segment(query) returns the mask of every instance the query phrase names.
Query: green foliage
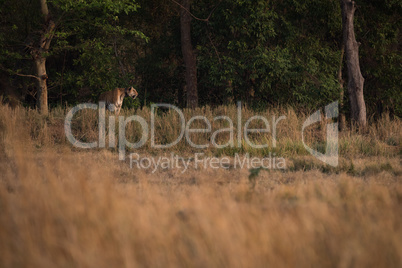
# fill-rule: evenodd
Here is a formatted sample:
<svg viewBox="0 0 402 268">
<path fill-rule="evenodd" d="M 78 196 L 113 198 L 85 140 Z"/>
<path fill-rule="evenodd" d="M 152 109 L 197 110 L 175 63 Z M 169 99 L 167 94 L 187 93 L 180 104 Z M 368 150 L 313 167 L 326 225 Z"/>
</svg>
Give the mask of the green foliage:
<svg viewBox="0 0 402 268">
<path fill-rule="evenodd" d="M 62 10 L 68 12 L 78 12 L 87 10 L 96 11 L 102 12 L 111 16 L 122 13 L 128 14 L 130 12 L 135 12 L 140 6 L 134 2 L 136 1 L 128 0 L 122 0 L 118 1 L 110 0 L 78 0 L 80 1 L 72 0 L 53 0 L 52 3 L 57 6 Z"/>
<path fill-rule="evenodd" d="M 50 13 L 57 26 L 48 56 L 47 64 L 49 77 L 48 84 L 50 89 L 49 98 L 60 98 L 64 96 L 64 101 L 75 102 L 86 101 L 90 98 L 94 99 L 100 92 L 118 87 L 125 87 L 130 85 L 129 81 L 133 78 L 133 74 L 126 71 L 127 67 L 122 62 L 122 53 L 128 53 L 124 49 L 134 40 L 147 40 L 146 36 L 133 25 L 125 23 L 131 15 L 138 10 L 139 6 L 136 2 L 131 0 L 117 1 L 83 0 L 79 1 L 71 0 L 54 0 L 48 2 Z M 30 73 L 32 64 L 28 61 L 22 62 L 23 59 L 30 59 L 29 48 L 39 41 L 39 30 L 43 27 L 40 15 L 40 8 L 38 4 L 29 4 L 31 10 L 38 11 L 28 13 L 24 10 L 26 6 L 20 5 L 22 1 L 4 1 L 3 7 L 11 12 L 4 15 L 4 20 L 9 23 L 14 23 L 10 29 L 11 37 L 7 39 L 0 37 L 0 46 L 10 63 L 5 67 L 21 73 Z M 21 20 L 14 20 L 15 14 L 21 14 Z M 25 43 L 21 43 L 25 35 L 29 35 Z M 29 30 L 24 24 L 30 25 Z M 127 61 L 127 65 L 132 63 Z"/>
<path fill-rule="evenodd" d="M 337 65 L 340 55 L 338 46 L 333 44 L 338 16 L 334 15 L 340 8 L 332 3 L 321 3 L 321 1 L 289 1 L 279 4 L 262 1 L 223 1 L 221 5 L 213 15 L 208 27 L 200 25 L 196 36 L 205 36 L 197 47 L 199 54 L 199 71 L 205 79 L 200 82 L 205 83 L 205 87 L 216 87 L 222 89 L 221 102 L 223 103 L 228 99 L 241 99 L 248 102 L 254 106 L 261 106 L 260 102 L 274 104 L 295 104 L 306 107 L 321 105 L 339 97 L 339 86 L 336 79 Z M 322 40 L 323 26 L 325 30 L 330 29 L 329 40 Z M 313 13 L 306 19 L 306 13 Z"/>
<path fill-rule="evenodd" d="M 67 13 L 72 20 L 61 25 L 59 39 L 66 45 L 63 49 L 69 49 L 75 57 L 71 61 L 73 69 L 68 73 L 70 88 L 90 88 L 94 100 L 100 92 L 118 87 L 124 87 L 129 86 L 129 81 L 134 76 L 126 72 L 125 67 L 119 64 L 122 60 L 120 54 L 124 52 L 122 47 L 125 46 L 135 39 L 142 39 L 147 40 L 146 36 L 141 32 L 129 25 L 126 26 L 124 22 L 128 15 L 132 16 L 132 12 L 136 12 L 140 5 L 133 1 L 81 1 L 77 4 L 73 1 L 60 0 L 55 2 L 63 12 Z"/>
<path fill-rule="evenodd" d="M 402 117 L 402 93 L 401 95 L 402 82 L 400 78 L 402 71 L 402 55 L 400 52 L 400 46 L 402 22 L 401 18 L 402 10 L 402 4 L 398 1 L 388 1 L 382 2 L 374 1 L 366 2 L 361 3 L 359 16 L 356 23 L 358 38 L 361 44 L 360 49 L 362 71 L 365 78 L 365 93 L 366 101 L 369 103 L 368 108 L 370 114 L 378 115 L 384 112 L 390 112 Z"/>
<path fill-rule="evenodd" d="M 118 71 L 114 63 L 113 54 L 112 48 L 107 46 L 102 40 L 96 38 L 91 40 L 87 40 L 80 48 L 80 57 L 75 60 L 74 64 L 78 66 L 82 69 L 82 73 L 76 75 L 75 78 L 77 81 L 77 86 L 84 87 L 82 86 L 88 85 L 91 87 L 101 86 L 106 87 L 112 87 L 117 85 Z M 116 68 L 112 68 L 113 65 Z"/>
<path fill-rule="evenodd" d="M 240 100 L 257 109 L 263 109 L 268 106 L 289 105 L 300 108 L 315 109 L 340 98 L 338 78 L 342 25 L 339 1 L 299 0 L 265 1 L 224 0 L 220 1 L 199 0 L 192 2 L 191 11 L 195 17 L 209 21 L 192 19 L 192 42 L 197 54 L 198 82 L 200 105 L 216 105 L 230 103 Z M 63 102 L 75 103 L 95 99 L 100 92 L 119 86 L 137 85 L 140 95 L 139 103 L 125 104 L 134 107 L 152 102 L 166 102 L 185 107 L 184 69 L 181 48 L 179 6 L 172 1 L 120 0 L 53 0 L 48 2 L 52 17 L 57 24 L 57 30 L 51 44 L 47 65 L 49 77 L 49 100 L 51 104 Z M 402 57 L 400 51 L 402 3 L 393 0 L 381 1 L 360 0 L 355 16 L 356 39 L 360 42 L 360 63 L 365 82 L 364 92 L 369 115 L 377 116 L 385 112 L 398 116 L 402 116 L 402 83 L 400 78 Z M 37 43 L 43 19 L 40 15 L 39 1 L 3 0 L 0 4 L 0 14 L 2 18 L 0 36 L 0 58 L 2 70 L 13 70 L 7 74 L 14 85 L 21 88 L 31 87 L 35 83 L 29 78 L 10 76 L 13 72 L 32 74 L 32 65 L 29 47 Z M 344 77 L 347 82 L 346 71 L 344 67 Z"/>
</svg>

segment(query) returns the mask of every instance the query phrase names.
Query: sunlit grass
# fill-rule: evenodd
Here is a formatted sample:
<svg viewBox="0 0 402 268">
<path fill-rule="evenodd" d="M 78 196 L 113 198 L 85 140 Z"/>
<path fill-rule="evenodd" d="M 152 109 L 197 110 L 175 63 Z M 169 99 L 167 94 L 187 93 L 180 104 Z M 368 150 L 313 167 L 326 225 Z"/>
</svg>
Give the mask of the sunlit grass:
<svg viewBox="0 0 402 268">
<path fill-rule="evenodd" d="M 285 170 L 250 170 L 246 168 L 200 169 L 190 168 L 185 174 L 176 169 L 159 169 L 154 173 L 145 169 L 130 169 L 128 162 L 118 161 L 117 152 L 111 149 L 81 150 L 74 148 L 64 139 L 64 109 L 55 109 L 48 118 L 41 118 L 35 111 L 19 109 L 15 110 L 0 106 L 0 267 L 255 267 L 400 267 L 402 263 L 402 179 L 402 170 L 398 154 L 401 131 L 400 121 L 384 118 L 369 127 L 369 133 L 345 132 L 341 134 L 339 167 L 329 167 L 306 153 L 298 135 L 305 116 L 299 119 L 288 110 L 277 110 L 272 113 L 287 112 L 291 117 L 278 132 L 277 146 L 259 151 L 249 147 L 243 141 L 241 147 L 219 149 L 209 148 L 205 150 L 205 155 L 228 156 L 232 157 L 237 153 L 263 156 L 273 152 L 286 158 L 287 165 Z M 75 134 L 90 142 L 98 138 L 96 115 L 85 112 L 77 117 Z M 173 138 L 176 130 L 174 115 L 166 114 L 157 119 L 161 130 L 157 136 L 160 140 Z M 186 118 L 204 112 L 212 119 L 215 114 L 226 112 L 231 116 L 236 112 L 235 107 L 220 107 L 213 109 L 185 111 Z M 151 150 L 147 144 L 137 152 L 144 156 L 155 156 L 166 154 L 165 150 Z M 193 152 L 189 145 L 181 142 L 173 151 L 184 156 Z M 316 139 L 321 134 L 312 129 L 308 141 L 311 146 L 320 146 Z M 270 136 L 256 136 L 254 141 L 270 142 Z M 135 112 L 147 118 L 149 111 L 145 109 Z M 201 136 L 193 139 L 201 143 L 209 139 Z M 245 111 L 244 118 L 252 116 L 253 111 Z M 135 111 L 124 111 L 126 116 Z"/>
</svg>

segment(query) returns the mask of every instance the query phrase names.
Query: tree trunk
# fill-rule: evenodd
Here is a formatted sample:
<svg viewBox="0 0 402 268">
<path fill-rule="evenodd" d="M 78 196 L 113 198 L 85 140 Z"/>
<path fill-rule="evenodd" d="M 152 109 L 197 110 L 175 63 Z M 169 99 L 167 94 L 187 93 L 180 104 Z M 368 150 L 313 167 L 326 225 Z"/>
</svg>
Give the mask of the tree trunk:
<svg viewBox="0 0 402 268">
<path fill-rule="evenodd" d="M 192 108 L 198 107 L 198 100 L 197 79 L 196 56 L 194 52 L 191 40 L 191 16 L 190 12 L 191 0 L 182 0 L 182 6 L 180 10 L 181 37 L 181 43 L 183 58 L 186 70 L 185 75 L 187 94 L 187 107 Z"/>
<path fill-rule="evenodd" d="M 46 58 L 38 57 L 34 59 L 35 61 L 36 70 L 38 78 L 38 87 L 37 104 L 37 108 L 40 113 L 44 115 L 48 115 L 48 95 L 47 86 L 46 79 L 47 81 L 46 66 Z"/>
<path fill-rule="evenodd" d="M 49 50 L 50 44 L 54 34 L 55 24 L 51 18 L 48 8 L 46 0 L 40 0 L 41 8 L 41 13 L 43 17 L 44 21 L 44 25 L 40 38 L 38 46 L 33 48 L 31 52 L 33 59 L 34 59 L 36 72 L 38 83 L 38 87 L 37 108 L 40 113 L 44 115 L 48 115 L 48 99 L 47 78 L 48 78 L 46 70 L 46 54 Z"/>
<path fill-rule="evenodd" d="M 342 131 L 344 130 L 346 126 L 346 122 L 344 106 L 344 86 L 343 71 L 342 73 L 343 67 L 343 62 L 345 51 L 343 43 L 341 46 L 341 55 L 339 68 L 338 75 L 338 80 L 340 88 L 339 107 L 339 130 Z"/>
<path fill-rule="evenodd" d="M 354 27 L 353 19 L 354 21 L 354 15 L 356 8 L 355 2 L 351 0 L 341 0 L 343 33 L 343 38 L 348 75 L 348 90 L 351 107 L 351 120 L 361 126 L 366 126 L 366 108 L 363 93 L 364 79 L 360 70 L 358 49 L 360 48 L 355 38 Z"/>
</svg>

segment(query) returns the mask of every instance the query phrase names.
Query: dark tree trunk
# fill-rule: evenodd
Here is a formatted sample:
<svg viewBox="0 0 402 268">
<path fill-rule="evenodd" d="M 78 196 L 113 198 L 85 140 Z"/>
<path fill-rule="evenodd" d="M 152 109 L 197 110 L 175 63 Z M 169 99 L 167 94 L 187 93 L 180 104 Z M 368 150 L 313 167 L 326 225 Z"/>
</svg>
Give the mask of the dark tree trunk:
<svg viewBox="0 0 402 268">
<path fill-rule="evenodd" d="M 341 48 L 341 56 L 338 74 L 338 80 L 340 88 L 339 103 L 339 130 L 342 131 L 344 130 L 346 126 L 346 122 L 344 104 L 344 86 L 343 71 L 342 73 L 343 68 L 344 50 L 345 52 L 344 46 L 342 43 Z"/>
<path fill-rule="evenodd" d="M 191 40 L 191 13 L 190 15 L 191 0 L 182 0 L 181 4 L 182 6 L 180 10 L 181 37 L 181 43 L 183 58 L 185 66 L 185 76 L 187 96 L 187 107 L 192 108 L 198 107 L 198 100 L 197 79 L 196 56 L 194 52 Z"/>
<path fill-rule="evenodd" d="M 345 54 L 348 76 L 348 90 L 351 107 L 351 120 L 363 127 L 366 125 L 366 108 L 363 93 L 364 79 L 360 70 L 358 48 L 359 50 L 359 45 L 356 40 L 354 30 L 354 15 L 356 8 L 355 2 L 351 0 L 340 0 L 342 11 L 343 39 L 345 50 Z"/>
<path fill-rule="evenodd" d="M 41 13 L 43 17 L 44 21 L 44 25 L 40 38 L 38 45 L 31 50 L 31 53 L 35 63 L 36 74 L 38 82 L 37 108 L 40 113 L 44 115 L 48 115 L 48 99 L 47 78 L 48 78 L 46 70 L 46 54 L 49 50 L 50 44 L 54 34 L 55 24 L 51 18 L 48 8 L 46 0 L 40 0 L 41 8 Z"/>
<path fill-rule="evenodd" d="M 37 56 L 33 59 L 35 60 L 36 74 L 38 77 L 38 91 L 36 104 L 38 110 L 41 114 L 46 115 L 48 114 L 48 95 L 47 86 L 46 79 L 47 81 L 46 66 L 46 58 L 43 58 L 39 56 Z"/>
</svg>

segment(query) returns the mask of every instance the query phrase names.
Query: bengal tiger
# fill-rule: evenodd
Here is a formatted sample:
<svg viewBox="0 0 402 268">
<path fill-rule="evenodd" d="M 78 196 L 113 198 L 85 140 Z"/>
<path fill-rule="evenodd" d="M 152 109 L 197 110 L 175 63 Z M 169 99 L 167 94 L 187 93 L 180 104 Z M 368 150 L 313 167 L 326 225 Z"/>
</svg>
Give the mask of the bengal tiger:
<svg viewBox="0 0 402 268">
<path fill-rule="evenodd" d="M 117 88 L 113 90 L 102 93 L 99 97 L 99 102 L 105 102 L 107 108 L 111 111 L 115 111 L 116 116 L 118 115 L 120 111 L 125 97 L 130 97 L 134 99 L 138 96 L 138 94 L 136 90 L 132 87 L 127 87 L 129 88 Z"/>
</svg>

